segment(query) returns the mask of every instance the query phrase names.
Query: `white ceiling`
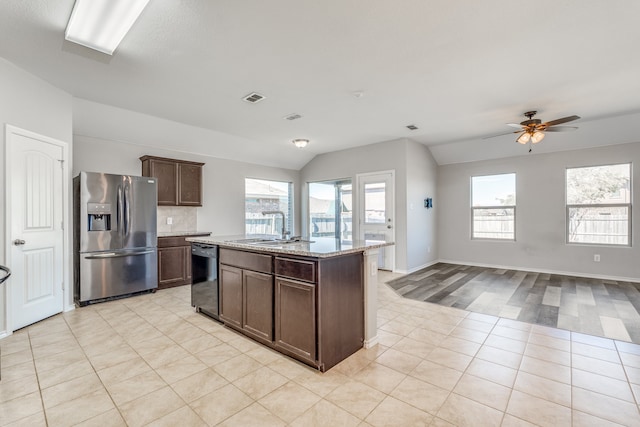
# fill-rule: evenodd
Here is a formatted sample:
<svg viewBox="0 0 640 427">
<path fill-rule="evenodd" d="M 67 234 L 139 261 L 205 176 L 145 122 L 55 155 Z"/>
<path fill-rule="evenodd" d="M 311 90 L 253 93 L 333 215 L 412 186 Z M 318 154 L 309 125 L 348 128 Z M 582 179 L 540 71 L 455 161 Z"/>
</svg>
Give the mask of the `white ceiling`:
<svg viewBox="0 0 640 427">
<path fill-rule="evenodd" d="M 409 138 L 429 146 L 440 164 L 492 156 L 526 154 L 527 148 L 514 143 L 516 134 L 483 141 L 484 136 L 510 131 L 505 123 L 523 121 L 522 113 L 535 108 L 543 121 L 576 114 L 583 118 L 574 123 L 582 128 L 573 134 L 551 134 L 538 146 L 546 150 L 565 149 L 564 139 L 579 147 L 589 122 L 613 122 L 632 138 L 638 130 L 640 107 L 640 2 L 633 0 L 600 1 L 596 0 L 466 0 L 321 0 L 152 0 L 112 57 L 64 41 L 64 31 L 74 0 L 3 0 L 0 4 L 0 56 L 81 99 L 181 123 L 201 134 L 227 135 L 240 149 L 228 149 L 227 157 L 239 156 L 255 148 L 254 162 L 298 169 L 316 154 L 400 138 Z M 74 116 L 74 131 L 93 132 L 92 137 L 109 137 L 87 123 L 99 120 L 87 113 Z M 216 156 L 218 146 L 201 140 L 190 150 Z M 267 97 L 255 106 L 240 99 L 254 90 Z M 304 150 L 294 149 L 291 139 L 308 138 L 312 143 Z M 164 141 L 157 143 L 177 150 L 184 141 Z M 155 143 L 122 134 L 121 139 L 151 145 Z M 304 116 L 295 122 L 283 119 L 292 112 Z M 404 127 L 410 123 L 420 127 L 413 132 Z M 616 143 L 636 141 L 619 138 Z"/>
</svg>

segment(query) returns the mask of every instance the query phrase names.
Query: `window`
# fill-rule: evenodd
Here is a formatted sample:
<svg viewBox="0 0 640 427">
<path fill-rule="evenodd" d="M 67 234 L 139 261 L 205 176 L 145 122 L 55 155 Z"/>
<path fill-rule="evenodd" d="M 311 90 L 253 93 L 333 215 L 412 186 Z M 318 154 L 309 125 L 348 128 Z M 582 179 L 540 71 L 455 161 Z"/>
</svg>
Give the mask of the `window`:
<svg viewBox="0 0 640 427">
<path fill-rule="evenodd" d="M 351 180 L 340 180 L 334 181 L 313 182 L 309 183 L 309 235 L 312 237 L 333 237 L 338 238 L 344 241 L 348 241 L 352 239 L 352 185 Z"/>
<path fill-rule="evenodd" d="M 566 197 L 567 243 L 618 245 L 630 245 L 631 225 L 631 163 L 590 167 L 568 168 L 566 172 Z"/>
<path fill-rule="evenodd" d="M 514 173 L 496 175 L 478 176 L 472 177 L 471 183 L 472 189 L 472 239 L 479 239 L 515 240 L 516 177 Z"/>
<path fill-rule="evenodd" d="M 262 212 L 267 211 L 283 211 L 285 218 L 285 230 L 293 232 L 292 225 L 293 212 L 292 203 L 292 195 L 293 187 L 292 183 L 257 179 L 245 178 L 245 234 L 250 235 L 257 234 L 276 235 L 280 236 L 283 228 L 281 215 L 263 215 Z"/>
</svg>

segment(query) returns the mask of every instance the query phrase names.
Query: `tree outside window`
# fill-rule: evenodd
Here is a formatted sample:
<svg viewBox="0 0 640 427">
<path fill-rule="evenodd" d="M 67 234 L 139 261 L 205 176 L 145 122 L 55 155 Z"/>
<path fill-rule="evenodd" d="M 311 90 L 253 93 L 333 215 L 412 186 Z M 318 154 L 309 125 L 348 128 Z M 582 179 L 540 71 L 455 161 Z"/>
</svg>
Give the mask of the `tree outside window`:
<svg viewBox="0 0 640 427">
<path fill-rule="evenodd" d="M 629 219 L 631 215 L 631 163 L 575 168 L 568 168 L 566 174 L 567 242 L 572 243 L 618 245 L 629 245 L 631 229 Z"/>
</svg>

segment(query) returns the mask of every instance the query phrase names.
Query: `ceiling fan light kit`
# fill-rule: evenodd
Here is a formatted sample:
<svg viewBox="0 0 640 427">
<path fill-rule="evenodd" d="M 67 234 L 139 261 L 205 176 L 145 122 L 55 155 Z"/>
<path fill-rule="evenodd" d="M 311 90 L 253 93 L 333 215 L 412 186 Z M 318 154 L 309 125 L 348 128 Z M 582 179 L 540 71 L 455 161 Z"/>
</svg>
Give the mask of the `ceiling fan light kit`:
<svg viewBox="0 0 640 427">
<path fill-rule="evenodd" d="M 527 132 L 523 132 L 517 139 L 516 141 L 519 143 L 524 145 L 524 144 L 528 143 L 531 138 L 531 135 Z"/>
<path fill-rule="evenodd" d="M 535 144 L 539 142 L 543 139 L 544 139 L 545 135 L 542 131 L 537 131 L 533 133 L 531 137 L 531 141 L 534 145 Z"/>
<path fill-rule="evenodd" d="M 537 114 L 537 110 L 525 112 L 524 115 L 528 119 L 518 124 L 512 123 L 508 123 L 507 125 L 512 127 L 519 128 L 519 130 L 509 133 L 490 136 L 482 139 L 491 138 L 497 136 L 506 135 L 512 133 L 518 133 L 520 134 L 515 141 L 523 145 L 528 143 L 537 144 L 545 138 L 545 132 L 562 132 L 576 130 L 578 127 L 564 126 L 556 126 L 558 125 L 579 119 L 580 117 L 576 115 L 566 117 L 546 122 L 543 123 L 540 119 L 536 119 L 532 118 Z"/>
</svg>

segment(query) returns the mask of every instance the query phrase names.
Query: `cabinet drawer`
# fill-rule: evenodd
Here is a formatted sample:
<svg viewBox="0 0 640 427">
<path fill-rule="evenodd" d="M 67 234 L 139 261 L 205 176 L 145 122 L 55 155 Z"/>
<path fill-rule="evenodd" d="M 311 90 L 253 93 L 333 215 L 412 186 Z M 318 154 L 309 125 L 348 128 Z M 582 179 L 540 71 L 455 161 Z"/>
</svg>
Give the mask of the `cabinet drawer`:
<svg viewBox="0 0 640 427">
<path fill-rule="evenodd" d="M 158 248 L 170 247 L 183 246 L 190 246 L 190 242 L 186 242 L 185 237 L 175 236 L 176 237 L 158 237 L 157 244 Z"/>
<path fill-rule="evenodd" d="M 272 256 L 228 249 L 221 248 L 219 252 L 219 261 L 221 264 L 225 264 L 245 269 L 272 274 Z"/>
<path fill-rule="evenodd" d="M 282 276 L 315 283 L 317 279 L 316 274 L 316 262 L 303 260 L 299 260 L 277 257 L 275 257 L 274 266 L 276 276 Z"/>
</svg>

